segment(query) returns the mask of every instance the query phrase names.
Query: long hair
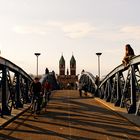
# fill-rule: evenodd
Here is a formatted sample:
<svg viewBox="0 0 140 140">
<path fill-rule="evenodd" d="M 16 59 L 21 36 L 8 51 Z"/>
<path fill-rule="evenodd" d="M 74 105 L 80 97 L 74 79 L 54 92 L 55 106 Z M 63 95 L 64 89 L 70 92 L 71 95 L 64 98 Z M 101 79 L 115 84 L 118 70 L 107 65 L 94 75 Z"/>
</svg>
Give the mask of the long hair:
<svg viewBox="0 0 140 140">
<path fill-rule="evenodd" d="M 131 44 L 126 44 L 126 47 L 128 51 L 128 54 L 126 55 L 133 55 L 131 56 L 135 55 L 134 52 L 134 51 L 130 45 Z"/>
</svg>

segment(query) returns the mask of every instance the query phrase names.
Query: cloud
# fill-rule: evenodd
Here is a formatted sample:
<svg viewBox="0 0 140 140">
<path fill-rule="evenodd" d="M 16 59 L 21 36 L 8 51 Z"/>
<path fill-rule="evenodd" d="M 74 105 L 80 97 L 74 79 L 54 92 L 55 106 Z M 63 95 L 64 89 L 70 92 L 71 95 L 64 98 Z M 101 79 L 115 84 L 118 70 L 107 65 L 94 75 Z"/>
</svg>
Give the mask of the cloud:
<svg viewBox="0 0 140 140">
<path fill-rule="evenodd" d="M 108 28 L 102 27 L 96 27 L 91 24 L 87 22 L 72 22 L 74 21 L 67 22 L 63 22 L 50 20 L 41 24 L 32 24 L 18 25 L 14 26 L 13 31 L 19 34 L 29 34 L 46 35 L 52 33 L 50 36 L 57 33 L 59 36 L 59 33 L 63 34 L 64 37 L 71 39 L 75 39 L 86 38 L 94 35 L 94 39 L 98 40 L 102 40 L 103 42 L 107 42 L 107 41 L 111 42 L 112 41 L 123 40 L 127 41 L 128 40 L 139 40 L 140 38 L 140 26 L 131 26 L 115 27 L 111 27 L 107 29 Z"/>
<path fill-rule="evenodd" d="M 13 27 L 13 31 L 20 34 L 35 34 L 33 33 L 38 34 L 39 34 L 43 35 L 47 33 L 48 29 L 49 30 L 47 26 L 43 25 L 44 26 L 40 25 L 18 25 L 17 27 L 17 25 Z"/>
<path fill-rule="evenodd" d="M 91 26 L 89 23 L 73 23 L 71 24 L 65 24 L 62 28 L 62 29 L 65 34 L 65 36 L 70 38 L 73 39 L 86 37 L 91 33 L 94 31 L 95 31 L 96 28 Z"/>
<path fill-rule="evenodd" d="M 129 33 L 140 34 L 140 26 L 126 26 L 122 28 L 121 27 L 121 32 L 125 33 Z"/>
<path fill-rule="evenodd" d="M 56 27 L 60 29 L 64 33 L 64 37 L 65 36 L 72 39 L 81 38 L 88 36 L 89 34 L 96 30 L 97 29 L 88 23 L 86 22 L 69 22 L 71 23 L 63 22 L 65 23 L 61 22 L 53 21 L 49 21 L 47 24 L 47 26 L 52 27 Z"/>
<path fill-rule="evenodd" d="M 130 41 L 134 40 L 132 41 L 139 40 L 140 38 L 140 26 L 129 26 L 125 25 L 127 26 L 123 25 L 125 26 L 112 26 L 108 28 L 105 27 L 101 28 L 98 27 L 98 33 L 96 30 L 95 38 L 99 39 L 106 42 L 106 41 L 111 42 L 111 41 L 114 42 L 121 42 L 119 41 L 123 42 L 131 40 Z"/>
<path fill-rule="evenodd" d="M 97 29 L 88 23 L 84 22 L 74 22 L 68 23 L 64 22 L 52 21 L 48 21 L 46 24 L 42 25 L 18 25 L 18 26 L 16 25 L 13 29 L 14 32 L 21 34 L 40 34 L 44 35 L 49 31 L 56 31 L 55 28 L 59 29 L 60 32 L 61 30 L 64 34 L 64 36 L 69 38 L 74 39 L 86 37 L 92 33 L 92 32 L 96 30 Z"/>
</svg>

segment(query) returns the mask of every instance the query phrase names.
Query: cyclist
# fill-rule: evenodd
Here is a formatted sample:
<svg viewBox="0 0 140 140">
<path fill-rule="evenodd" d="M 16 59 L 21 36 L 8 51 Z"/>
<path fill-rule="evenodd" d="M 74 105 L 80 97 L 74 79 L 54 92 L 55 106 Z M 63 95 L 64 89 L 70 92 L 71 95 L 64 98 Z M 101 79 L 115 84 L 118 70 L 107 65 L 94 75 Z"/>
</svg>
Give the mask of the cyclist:
<svg viewBox="0 0 140 140">
<path fill-rule="evenodd" d="M 37 107 L 35 111 L 34 109 L 35 112 L 33 113 L 40 114 L 40 109 L 41 111 L 40 107 L 41 103 L 41 93 L 42 89 L 41 84 L 39 81 L 39 78 L 37 77 L 36 76 L 30 87 L 30 91 L 32 96 L 32 104 L 33 106 L 35 99 L 37 102 Z"/>
</svg>

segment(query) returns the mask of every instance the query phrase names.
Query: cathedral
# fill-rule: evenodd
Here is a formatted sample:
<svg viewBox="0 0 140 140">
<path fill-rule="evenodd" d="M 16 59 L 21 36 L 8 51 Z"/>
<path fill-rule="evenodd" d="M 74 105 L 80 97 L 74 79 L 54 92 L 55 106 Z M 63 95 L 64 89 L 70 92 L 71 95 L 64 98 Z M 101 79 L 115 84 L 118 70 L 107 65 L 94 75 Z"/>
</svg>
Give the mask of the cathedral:
<svg viewBox="0 0 140 140">
<path fill-rule="evenodd" d="M 78 75 L 76 75 L 76 61 L 73 55 L 72 56 L 70 60 L 70 74 L 68 68 L 66 72 L 65 73 L 66 68 L 65 64 L 65 60 L 63 56 L 64 55 L 62 55 L 59 61 L 59 76 L 58 74 L 57 79 L 58 83 L 59 81 L 60 89 L 76 89 L 76 83 L 78 80 Z"/>
</svg>

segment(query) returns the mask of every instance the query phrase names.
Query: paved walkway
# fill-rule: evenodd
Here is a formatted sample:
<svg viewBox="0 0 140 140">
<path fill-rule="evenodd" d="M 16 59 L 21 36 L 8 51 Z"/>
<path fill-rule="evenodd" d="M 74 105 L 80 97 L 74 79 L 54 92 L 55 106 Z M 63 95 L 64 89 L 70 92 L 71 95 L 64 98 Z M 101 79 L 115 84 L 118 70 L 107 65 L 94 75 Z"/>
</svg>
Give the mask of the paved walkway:
<svg viewBox="0 0 140 140">
<path fill-rule="evenodd" d="M 2 130 L 0 132 L 0 140 L 35 140 L 33 139 L 42 140 L 81 140 L 126 140 L 131 139 L 135 140 L 139 140 L 140 134 L 140 128 L 136 126 L 132 123 L 123 117 L 117 114 L 120 113 L 126 114 L 123 110 L 116 113 L 114 111 L 110 110 L 111 106 L 110 104 L 107 104 L 99 99 L 95 98 L 90 98 L 86 97 L 80 98 L 77 91 L 67 90 L 61 91 L 56 91 L 50 101 L 47 108 L 47 113 L 43 110 L 37 120 L 28 112 L 25 113 Z"/>
<path fill-rule="evenodd" d="M 10 123 L 15 119 L 21 115 L 26 111 L 29 109 L 30 104 L 24 104 L 24 107 L 23 108 L 13 109 L 12 108 L 12 112 L 11 115 L 3 115 L 3 118 L 0 117 L 0 129 L 4 127 L 8 124 Z"/>
<path fill-rule="evenodd" d="M 128 114 L 126 108 L 122 108 L 114 106 L 115 105 L 109 102 L 105 102 L 107 101 L 97 98 L 95 98 L 95 100 L 101 103 L 112 110 L 113 111 L 127 119 L 132 123 L 139 127 L 140 127 L 140 116 L 138 116 L 134 114 Z"/>
<path fill-rule="evenodd" d="M 114 111 L 127 119 L 131 122 L 135 124 L 136 126 L 140 127 L 140 116 L 136 116 L 135 114 L 128 114 L 125 108 L 122 108 L 114 106 L 115 105 L 109 102 L 106 102 L 106 101 L 99 98 L 93 98 L 96 100 L 112 110 L 113 111 Z M 4 115 L 4 117 L 2 118 L 0 118 L 0 128 L 3 127 L 15 119 L 22 114 L 27 110 L 28 110 L 29 106 L 30 106 L 29 104 L 25 104 L 24 107 L 25 108 L 13 109 L 13 110 L 11 115 L 9 116 Z M 91 97 L 90 92 L 88 96 Z"/>
</svg>

